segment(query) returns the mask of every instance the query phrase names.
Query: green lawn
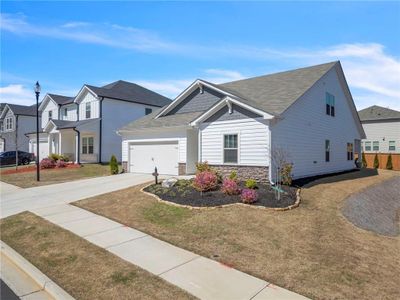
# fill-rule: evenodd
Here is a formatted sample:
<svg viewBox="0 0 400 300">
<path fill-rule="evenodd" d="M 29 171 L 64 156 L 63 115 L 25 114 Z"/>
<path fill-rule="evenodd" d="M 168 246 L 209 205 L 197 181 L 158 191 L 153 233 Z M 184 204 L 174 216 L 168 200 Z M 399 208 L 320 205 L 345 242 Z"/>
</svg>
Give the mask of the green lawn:
<svg viewBox="0 0 400 300">
<path fill-rule="evenodd" d="M 10 174 L 5 175 L 0 173 L 0 180 L 4 182 L 18 186 L 24 188 L 53 184 L 82 179 L 94 177 L 105 176 L 110 175 L 110 169 L 109 165 L 93 164 L 83 164 L 80 168 L 76 168 L 54 169 L 42 169 L 40 175 L 41 181 L 39 182 L 36 181 L 36 172 L 26 172 Z M 5 169 L 1 169 L 2 173 Z M 24 166 L 20 168 L 24 168 Z"/>
</svg>

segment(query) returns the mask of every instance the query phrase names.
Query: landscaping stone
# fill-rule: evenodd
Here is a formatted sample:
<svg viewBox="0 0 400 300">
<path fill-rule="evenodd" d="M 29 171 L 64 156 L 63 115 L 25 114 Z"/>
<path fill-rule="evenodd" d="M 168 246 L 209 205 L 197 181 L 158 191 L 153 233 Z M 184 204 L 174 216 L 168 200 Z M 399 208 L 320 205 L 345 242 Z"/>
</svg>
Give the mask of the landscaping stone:
<svg viewBox="0 0 400 300">
<path fill-rule="evenodd" d="M 161 184 L 162 187 L 170 188 L 174 186 L 178 180 L 179 179 L 173 178 L 168 178 L 170 179 L 163 180 Z"/>
</svg>

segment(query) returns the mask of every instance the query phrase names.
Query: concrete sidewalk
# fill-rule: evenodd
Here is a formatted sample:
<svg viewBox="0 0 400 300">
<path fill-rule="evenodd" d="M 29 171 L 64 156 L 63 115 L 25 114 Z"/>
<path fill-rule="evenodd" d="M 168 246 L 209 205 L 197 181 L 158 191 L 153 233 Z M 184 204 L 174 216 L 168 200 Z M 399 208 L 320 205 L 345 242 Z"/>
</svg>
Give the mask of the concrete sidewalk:
<svg viewBox="0 0 400 300">
<path fill-rule="evenodd" d="M 146 174 L 140 174 L 127 173 L 118 175 L 99 177 L 68 182 L 23 189 L 1 182 L 0 218 L 2 218 L 28 210 L 36 208 L 45 207 L 58 204 L 68 203 L 102 194 L 111 192 L 140 184 L 153 180 L 153 176 Z"/>
<path fill-rule="evenodd" d="M 121 258 L 146 270 L 185 290 L 191 294 L 201 299 L 259 299 L 308 299 L 304 297 L 273 285 L 267 282 L 234 269 L 217 262 L 177 247 L 134 229 L 71 205 L 60 204 L 54 206 L 32 209 L 34 213 L 63 228 L 68 230 L 94 244 L 105 249 Z"/>
</svg>

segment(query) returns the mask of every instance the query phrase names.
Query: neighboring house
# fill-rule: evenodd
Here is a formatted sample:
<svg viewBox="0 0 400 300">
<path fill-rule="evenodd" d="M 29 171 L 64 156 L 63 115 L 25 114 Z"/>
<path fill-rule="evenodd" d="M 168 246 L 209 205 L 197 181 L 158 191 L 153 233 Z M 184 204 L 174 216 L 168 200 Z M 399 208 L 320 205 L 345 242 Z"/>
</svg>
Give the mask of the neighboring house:
<svg viewBox="0 0 400 300">
<path fill-rule="evenodd" d="M 188 87 L 170 104 L 160 110 L 124 126 L 118 131 L 122 136 L 122 156 L 123 166 L 126 171 L 150 173 L 157 167 L 160 174 L 193 174 L 196 170 L 196 163 L 205 161 L 224 174 L 228 174 L 233 170 L 237 170 L 239 177 L 275 181 L 278 156 L 284 156 L 286 162 L 293 164 L 293 176 L 296 178 L 355 169 L 354 152 L 360 152 L 360 140 L 365 137 L 354 103 L 341 66 L 340 61 L 221 84 L 215 84 L 202 80 L 197 80 Z"/>
<path fill-rule="evenodd" d="M 39 147 L 42 158 L 52 153 L 67 155 L 72 161 L 85 163 L 96 162 L 108 162 L 113 154 L 121 161 L 121 137 L 116 133 L 117 129 L 127 122 L 145 115 L 171 102 L 168 98 L 133 83 L 120 80 L 101 87 L 92 86 L 87 84 L 83 86 L 76 97 L 69 97 L 51 94 L 45 96 L 39 108 L 42 113 L 42 130 Z M 29 134 L 31 145 L 31 149 L 35 149 L 36 139 L 36 133 Z"/>
<path fill-rule="evenodd" d="M 387 154 L 391 153 L 393 162 L 394 169 L 400 169 L 400 111 L 398 111 L 374 105 L 358 112 L 362 125 L 366 134 L 366 138 L 362 140 L 362 149 L 366 156 L 368 166 L 372 166 L 375 154 L 378 154 L 381 168 L 385 168 L 387 159 Z"/>
<path fill-rule="evenodd" d="M 9 103 L 2 103 L 0 106 L 1 111 L 0 116 L 0 152 L 7 151 L 29 151 L 29 140 L 25 134 L 30 131 L 36 126 L 36 105 L 28 106 L 11 104 Z"/>
</svg>

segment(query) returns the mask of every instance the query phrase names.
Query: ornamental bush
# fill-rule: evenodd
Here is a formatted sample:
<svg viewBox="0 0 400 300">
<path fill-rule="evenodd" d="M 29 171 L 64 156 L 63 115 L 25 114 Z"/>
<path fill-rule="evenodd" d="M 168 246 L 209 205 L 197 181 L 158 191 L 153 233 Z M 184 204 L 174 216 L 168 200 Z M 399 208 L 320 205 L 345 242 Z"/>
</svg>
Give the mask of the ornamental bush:
<svg viewBox="0 0 400 300">
<path fill-rule="evenodd" d="M 54 161 L 54 162 L 60 159 L 61 156 L 59 154 L 53 153 L 49 155 L 48 158 Z"/>
<path fill-rule="evenodd" d="M 257 188 L 257 184 L 256 180 L 252 179 L 247 179 L 245 182 L 245 186 L 249 189 L 255 189 Z"/>
<path fill-rule="evenodd" d="M 282 184 L 285 185 L 290 186 L 292 183 L 292 171 L 293 165 L 290 163 L 285 163 L 282 167 L 280 172 Z"/>
<path fill-rule="evenodd" d="M 379 160 L 377 154 L 375 154 L 374 161 L 374 165 L 373 165 L 375 169 L 379 168 Z"/>
<path fill-rule="evenodd" d="M 386 169 L 391 170 L 393 169 L 392 160 L 391 152 L 388 157 L 386 165 Z"/>
<path fill-rule="evenodd" d="M 231 179 L 224 179 L 223 182 L 222 191 L 224 194 L 231 195 L 236 195 L 240 193 L 240 191 L 238 185 L 236 181 Z"/>
<path fill-rule="evenodd" d="M 196 174 L 196 176 L 194 179 L 193 183 L 193 187 L 197 190 L 201 192 L 204 192 L 212 190 L 216 188 L 218 184 L 218 179 L 215 173 L 214 173 L 210 171 L 204 171 Z"/>
<path fill-rule="evenodd" d="M 203 162 L 196 163 L 197 174 L 198 173 L 199 173 L 207 171 L 211 171 L 211 167 L 209 165 L 207 161 Z"/>
<path fill-rule="evenodd" d="M 56 163 L 56 167 L 59 168 L 64 168 L 68 165 L 67 164 L 64 160 L 59 159 Z"/>
<path fill-rule="evenodd" d="M 247 189 L 243 189 L 241 193 L 241 199 L 243 203 L 249 204 L 253 203 L 257 201 L 258 195 L 257 191 L 253 189 L 249 189 L 245 188 Z"/>
<path fill-rule="evenodd" d="M 229 179 L 236 181 L 237 181 L 238 177 L 237 179 L 237 172 L 236 171 L 232 171 L 229 176 Z"/>
<path fill-rule="evenodd" d="M 118 166 L 118 162 L 115 156 L 116 155 L 112 155 L 110 161 L 110 169 L 111 175 L 119 174 L 118 173 L 119 171 Z"/>
<path fill-rule="evenodd" d="M 367 161 L 365 155 L 364 151 L 363 153 L 362 151 L 362 167 L 366 168 L 367 166 Z"/>
<path fill-rule="evenodd" d="M 42 169 L 46 169 L 55 168 L 56 165 L 54 160 L 50 158 L 44 158 L 40 163 L 40 168 Z"/>
<path fill-rule="evenodd" d="M 60 155 L 59 157 L 59 161 L 60 160 L 64 162 L 69 162 L 70 160 L 68 155 Z"/>
</svg>

